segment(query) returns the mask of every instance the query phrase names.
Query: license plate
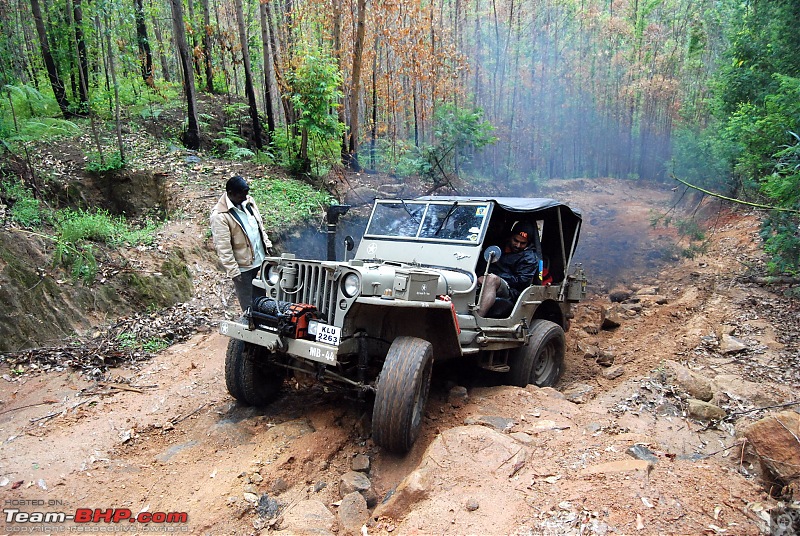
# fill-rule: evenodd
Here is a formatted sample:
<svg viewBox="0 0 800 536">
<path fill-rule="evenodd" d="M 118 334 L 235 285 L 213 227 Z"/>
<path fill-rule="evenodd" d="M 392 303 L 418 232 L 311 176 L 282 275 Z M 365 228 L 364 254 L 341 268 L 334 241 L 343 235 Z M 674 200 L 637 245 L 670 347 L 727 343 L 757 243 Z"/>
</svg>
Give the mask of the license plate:
<svg viewBox="0 0 800 536">
<path fill-rule="evenodd" d="M 325 324 L 319 324 L 317 328 L 316 339 L 317 342 L 323 343 L 335 346 L 338 346 L 340 342 L 340 335 L 341 329 L 338 327 Z"/>
</svg>

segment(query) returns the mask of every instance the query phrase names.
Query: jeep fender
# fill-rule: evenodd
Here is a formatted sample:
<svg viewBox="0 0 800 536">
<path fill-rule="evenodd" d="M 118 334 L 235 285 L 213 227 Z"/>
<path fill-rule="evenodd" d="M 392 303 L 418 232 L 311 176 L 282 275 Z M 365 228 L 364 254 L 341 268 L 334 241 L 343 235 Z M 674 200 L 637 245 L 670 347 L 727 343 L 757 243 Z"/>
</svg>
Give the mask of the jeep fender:
<svg viewBox="0 0 800 536">
<path fill-rule="evenodd" d="M 461 356 L 461 347 L 459 343 L 459 330 L 452 302 L 441 300 L 429 302 L 393 300 L 371 297 L 358 297 L 351 307 L 345 320 L 343 331 L 350 333 L 364 331 L 371 337 L 375 337 L 389 342 L 401 336 L 417 337 L 432 343 L 434 360 L 443 360 Z"/>
</svg>

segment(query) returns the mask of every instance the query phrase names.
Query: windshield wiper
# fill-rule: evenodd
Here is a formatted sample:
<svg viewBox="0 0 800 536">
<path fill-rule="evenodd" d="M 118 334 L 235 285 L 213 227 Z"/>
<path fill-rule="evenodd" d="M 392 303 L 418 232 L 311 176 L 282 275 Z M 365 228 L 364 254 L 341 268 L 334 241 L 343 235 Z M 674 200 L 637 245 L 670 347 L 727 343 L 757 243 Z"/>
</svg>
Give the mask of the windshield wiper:
<svg viewBox="0 0 800 536">
<path fill-rule="evenodd" d="M 446 214 L 444 218 L 443 218 L 433 236 L 437 236 L 454 212 L 458 205 L 458 201 L 455 201 Z"/>
<path fill-rule="evenodd" d="M 410 210 L 408 206 L 403 199 L 400 199 L 401 204 L 412 220 L 413 221 L 419 225 L 421 222 L 417 219 L 416 214 Z"/>
</svg>

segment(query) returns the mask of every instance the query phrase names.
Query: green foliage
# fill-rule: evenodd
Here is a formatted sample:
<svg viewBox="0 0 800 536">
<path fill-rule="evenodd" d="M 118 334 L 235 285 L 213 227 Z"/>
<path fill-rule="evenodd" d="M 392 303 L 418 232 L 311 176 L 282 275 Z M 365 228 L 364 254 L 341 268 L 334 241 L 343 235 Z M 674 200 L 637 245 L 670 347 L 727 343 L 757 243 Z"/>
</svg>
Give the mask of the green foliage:
<svg viewBox="0 0 800 536">
<path fill-rule="evenodd" d="M 125 163 L 122 159 L 118 151 L 102 155 L 96 151 L 88 153 L 88 159 L 85 166 L 86 172 L 101 173 L 109 171 L 113 171 L 121 169 L 125 167 Z"/>
<path fill-rule="evenodd" d="M 412 144 L 401 140 L 394 142 L 390 140 L 381 138 L 376 141 L 374 153 L 371 158 L 369 155 L 370 148 L 366 147 L 362 147 L 362 161 L 366 162 L 373 158 L 375 162 L 375 169 L 379 171 L 396 174 L 403 176 L 407 176 L 419 173 L 420 169 L 429 164 L 420 149 Z"/>
<path fill-rule="evenodd" d="M 800 272 L 800 214 L 788 212 L 771 211 L 765 219 L 761 234 L 766 250 L 772 257 L 768 267 L 772 273 L 784 272 L 796 275 Z M 774 155 L 777 161 L 774 172 L 764 179 L 762 189 L 764 194 L 780 207 L 800 211 L 800 136 L 793 132 L 789 132 L 795 139 L 795 143 L 783 149 Z"/>
<path fill-rule="evenodd" d="M 122 349 L 132 351 L 140 351 L 148 353 L 156 353 L 170 346 L 169 342 L 161 338 L 153 337 L 146 340 L 140 340 L 135 333 L 127 332 L 121 332 L 116 337 L 118 346 Z"/>
<path fill-rule="evenodd" d="M 444 179 L 443 175 L 452 172 L 459 172 L 460 168 L 468 165 L 476 151 L 488 145 L 496 142 L 497 138 L 492 135 L 494 128 L 488 121 L 483 120 L 483 111 L 479 109 L 470 110 L 459 108 L 453 104 L 449 103 L 438 108 L 435 117 L 435 144 L 423 148 L 422 153 L 424 160 L 417 171 L 423 176 L 429 177 L 436 184 Z"/>
<path fill-rule="evenodd" d="M 729 193 L 730 163 L 736 145 L 727 139 L 720 138 L 713 128 L 703 130 L 687 127 L 677 128 L 673 135 L 673 158 L 671 162 L 671 170 L 674 175 L 690 183 L 706 189 L 723 193 Z"/>
<path fill-rule="evenodd" d="M 261 210 L 265 225 L 269 228 L 283 228 L 302 223 L 317 215 L 333 201 L 328 194 L 316 190 L 304 182 L 292 180 L 256 178 L 250 181 L 250 193 L 254 198 Z"/>
<path fill-rule="evenodd" d="M 317 175 L 322 174 L 339 159 L 340 143 L 345 127 L 338 119 L 337 109 L 342 95 L 340 89 L 342 81 L 336 59 L 327 52 L 316 46 L 304 45 L 296 57 L 298 62 L 287 74 L 287 80 L 290 88 L 288 95 L 297 113 L 298 118 L 295 125 L 306 136 L 305 147 L 302 138 L 298 142 L 290 132 L 289 138 L 282 147 L 280 141 L 275 145 L 280 150 L 289 151 L 289 157 L 278 157 L 289 161 L 287 168 L 293 171 L 306 171 L 308 163 L 312 162 Z"/>
<path fill-rule="evenodd" d="M 122 216 L 114 217 L 104 210 L 90 211 L 68 209 L 56 212 L 54 219 L 56 230 L 56 249 L 54 255 L 54 264 L 68 267 L 74 279 L 81 279 L 87 283 L 92 282 L 96 276 L 98 265 L 95 246 L 90 242 L 103 243 L 113 247 L 124 245 L 152 244 L 156 227 L 155 223 L 147 222 L 139 228 L 131 227 Z"/>
<path fill-rule="evenodd" d="M 73 122 L 53 117 L 60 113 L 54 99 L 45 96 L 33 87 L 25 85 L 19 86 L 5 85 L 2 90 L 3 96 L 0 100 L 0 137 L 11 150 L 15 145 L 36 141 L 45 141 L 67 136 L 73 136 L 80 133 L 81 129 Z"/>
<path fill-rule="evenodd" d="M 222 157 L 232 160 L 240 161 L 241 160 L 249 160 L 255 156 L 254 152 L 245 147 L 247 141 L 239 135 L 234 127 L 226 126 L 220 137 L 214 139 L 215 143 L 222 150 L 219 150 Z"/>
<path fill-rule="evenodd" d="M 21 181 L 16 179 L 9 179 L 0 183 L 0 196 L 5 204 L 10 207 L 10 211 L 11 219 L 22 227 L 31 228 L 38 226 L 42 221 L 42 213 L 39 201 L 33 197 L 31 191 L 24 187 Z"/>
</svg>

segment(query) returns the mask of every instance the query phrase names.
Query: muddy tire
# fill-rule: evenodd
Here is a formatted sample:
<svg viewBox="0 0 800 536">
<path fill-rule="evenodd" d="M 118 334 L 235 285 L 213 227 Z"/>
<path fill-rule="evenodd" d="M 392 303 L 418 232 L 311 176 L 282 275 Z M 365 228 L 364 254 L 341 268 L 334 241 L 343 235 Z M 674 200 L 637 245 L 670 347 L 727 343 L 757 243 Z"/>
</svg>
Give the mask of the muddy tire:
<svg viewBox="0 0 800 536">
<path fill-rule="evenodd" d="M 241 403 L 253 406 L 264 406 L 273 401 L 280 393 L 283 377 L 279 368 L 266 363 L 264 357 L 266 350 L 256 345 L 235 339 L 229 339 L 225 363 L 225 379 L 228 392 Z"/>
<path fill-rule="evenodd" d="M 558 325 L 552 322 L 544 320 L 534 320 L 529 337 L 528 344 L 513 351 L 509 361 L 510 366 L 509 379 L 509 384 L 521 387 L 531 384 L 541 387 L 552 386 L 556 384 L 563 372 L 565 349 L 565 335 L 563 329 Z"/>
<path fill-rule="evenodd" d="M 377 385 L 377 390 L 372 419 L 372 438 L 375 443 L 389 451 L 401 454 L 408 452 L 418 436 L 430 388 L 433 360 L 432 345 L 424 340 L 412 337 L 398 337 L 392 344 L 387 354 Z"/>
</svg>

